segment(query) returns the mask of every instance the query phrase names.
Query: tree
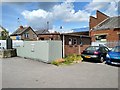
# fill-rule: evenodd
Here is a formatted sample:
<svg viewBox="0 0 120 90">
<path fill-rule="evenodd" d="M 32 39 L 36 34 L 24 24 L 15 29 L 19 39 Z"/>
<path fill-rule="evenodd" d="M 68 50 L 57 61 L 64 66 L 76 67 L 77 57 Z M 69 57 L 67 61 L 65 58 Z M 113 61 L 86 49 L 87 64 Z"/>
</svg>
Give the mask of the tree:
<svg viewBox="0 0 120 90">
<path fill-rule="evenodd" d="M 2 31 L 1 32 L 0 40 L 6 40 L 7 36 L 8 38 L 9 32 L 7 30 L 2 28 L 4 30 Z"/>
</svg>

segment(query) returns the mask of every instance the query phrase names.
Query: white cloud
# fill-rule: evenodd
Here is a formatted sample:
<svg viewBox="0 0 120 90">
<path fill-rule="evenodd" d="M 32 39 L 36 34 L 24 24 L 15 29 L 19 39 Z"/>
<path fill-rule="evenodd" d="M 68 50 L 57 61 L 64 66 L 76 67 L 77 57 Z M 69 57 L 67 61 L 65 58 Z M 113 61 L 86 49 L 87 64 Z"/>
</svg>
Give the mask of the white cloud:
<svg viewBox="0 0 120 90">
<path fill-rule="evenodd" d="M 59 19 L 61 19 L 66 22 L 76 22 L 87 21 L 89 16 L 89 13 L 88 13 L 84 11 L 80 10 L 77 12 L 75 12 L 73 3 L 68 2 L 64 2 L 66 3 L 63 3 L 59 5 L 55 5 L 53 8 L 53 12 L 55 17 Z"/>
<path fill-rule="evenodd" d="M 93 2 L 95 1 L 91 2 L 86 6 L 85 7 L 85 11 L 86 9 L 89 13 L 90 12 L 104 8 L 105 8 L 108 3 L 109 2 Z"/>
<path fill-rule="evenodd" d="M 26 10 L 22 12 L 22 14 L 27 21 L 29 25 L 33 27 L 34 28 L 42 28 L 46 29 L 48 27 L 47 24 L 48 20 L 49 22 L 49 28 L 51 29 L 53 28 L 53 24 L 55 20 L 62 20 L 64 22 L 87 22 L 89 19 L 90 14 L 94 11 L 96 10 L 100 10 L 100 11 L 104 9 L 104 10 L 103 14 L 104 13 L 108 15 L 113 16 L 117 15 L 118 9 L 118 7 L 117 2 L 120 0 L 94 0 L 84 7 L 86 9 L 84 10 L 75 11 L 74 9 L 74 5 L 73 2 L 76 0 L 66 0 L 66 1 L 60 4 L 57 4 L 52 7 L 50 11 L 46 11 L 42 9 L 35 10 L 31 11 Z"/>
<path fill-rule="evenodd" d="M 57 30 L 51 29 L 47 31 L 51 32 L 49 33 L 53 33 Z"/>
<path fill-rule="evenodd" d="M 112 0 L 93 0 L 93 2 L 110 2 L 114 0 Z"/>
<path fill-rule="evenodd" d="M 66 0 L 66 2 L 75 2 L 77 0 Z"/>
<path fill-rule="evenodd" d="M 49 27 L 52 28 L 52 25 L 55 20 L 61 20 L 65 22 L 79 22 L 88 21 L 89 16 L 89 12 L 88 14 L 87 12 L 83 10 L 78 10 L 80 11 L 75 12 L 73 3 L 72 2 L 68 2 L 70 1 L 68 0 L 67 1 L 58 5 L 58 4 L 53 7 L 51 13 L 50 11 L 46 11 L 42 9 L 35 10 L 31 11 L 26 10 L 22 12 L 22 14 L 26 20 L 27 20 L 30 25 L 36 28 L 45 28 L 43 29 L 47 28 L 47 21 L 49 21 Z"/>
<path fill-rule="evenodd" d="M 32 27 L 37 28 L 41 28 L 39 29 L 43 28 L 41 29 L 47 29 L 48 27 L 47 21 L 48 22 L 49 20 L 49 28 L 52 28 L 53 18 L 54 20 L 53 15 L 51 12 L 44 11 L 46 10 L 39 9 L 38 10 L 28 11 L 23 11 L 22 14 L 24 17 Z"/>
<path fill-rule="evenodd" d="M 119 2 L 120 0 L 93 0 L 93 2 Z"/>
<path fill-rule="evenodd" d="M 110 2 L 110 4 L 108 5 L 106 10 L 105 13 L 110 16 L 114 16 L 118 15 L 118 3 L 114 2 Z"/>
<path fill-rule="evenodd" d="M 107 14 L 109 16 L 114 16 L 119 14 L 117 14 L 118 12 L 118 1 L 120 0 L 105 0 L 107 1 L 101 0 L 93 0 L 93 1 L 89 3 L 89 4 L 85 6 L 85 10 L 91 13 L 91 12 L 96 10 L 100 10 L 104 9 L 104 12 L 103 13 Z"/>
</svg>

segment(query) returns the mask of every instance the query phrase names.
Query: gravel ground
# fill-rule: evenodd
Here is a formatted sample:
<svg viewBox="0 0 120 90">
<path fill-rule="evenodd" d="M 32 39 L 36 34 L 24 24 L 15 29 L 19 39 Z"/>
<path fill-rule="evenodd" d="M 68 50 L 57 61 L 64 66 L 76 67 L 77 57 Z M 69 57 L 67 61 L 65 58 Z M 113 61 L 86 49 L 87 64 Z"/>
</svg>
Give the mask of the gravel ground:
<svg viewBox="0 0 120 90">
<path fill-rule="evenodd" d="M 118 67 L 108 65 L 101 63 L 96 63 L 84 62 L 67 66 L 60 66 L 58 67 L 53 65 L 40 62 L 32 60 L 16 57 L 12 58 L 4 59 L 2 61 L 2 87 L 5 88 L 118 88 Z"/>
</svg>

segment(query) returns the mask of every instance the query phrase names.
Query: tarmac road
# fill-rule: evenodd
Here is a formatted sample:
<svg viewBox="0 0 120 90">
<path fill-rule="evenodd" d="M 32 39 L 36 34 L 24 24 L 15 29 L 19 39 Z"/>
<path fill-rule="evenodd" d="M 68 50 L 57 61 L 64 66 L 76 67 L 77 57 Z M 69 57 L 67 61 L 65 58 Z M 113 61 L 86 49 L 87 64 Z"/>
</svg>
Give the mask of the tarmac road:
<svg viewBox="0 0 120 90">
<path fill-rule="evenodd" d="M 84 62 L 67 66 L 60 66 L 58 67 L 53 65 L 40 62 L 32 60 L 16 57 L 12 58 L 4 59 L 2 61 L 2 87 L 5 88 L 118 88 L 118 67 L 108 65 L 101 63 L 96 63 Z"/>
</svg>

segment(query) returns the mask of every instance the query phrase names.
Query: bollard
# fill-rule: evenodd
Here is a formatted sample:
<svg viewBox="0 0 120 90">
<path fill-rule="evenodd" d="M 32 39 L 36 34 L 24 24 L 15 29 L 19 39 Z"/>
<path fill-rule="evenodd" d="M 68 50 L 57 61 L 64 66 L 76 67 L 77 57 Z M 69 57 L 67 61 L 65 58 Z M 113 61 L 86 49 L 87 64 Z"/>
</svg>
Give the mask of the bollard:
<svg viewBox="0 0 120 90">
<path fill-rule="evenodd" d="M 6 40 L 6 49 L 12 49 L 12 40 L 9 35 Z"/>
</svg>

